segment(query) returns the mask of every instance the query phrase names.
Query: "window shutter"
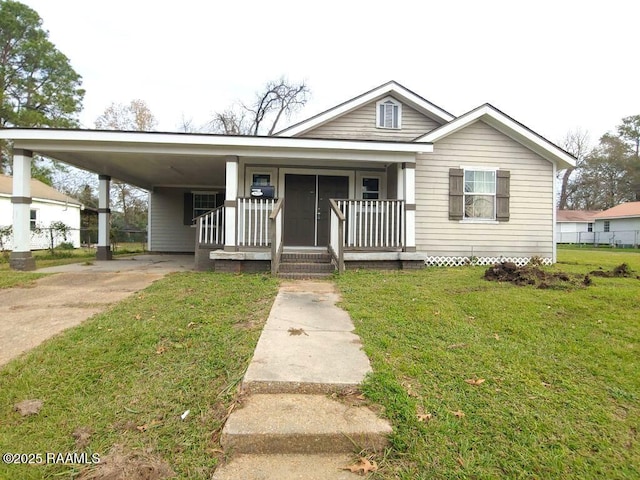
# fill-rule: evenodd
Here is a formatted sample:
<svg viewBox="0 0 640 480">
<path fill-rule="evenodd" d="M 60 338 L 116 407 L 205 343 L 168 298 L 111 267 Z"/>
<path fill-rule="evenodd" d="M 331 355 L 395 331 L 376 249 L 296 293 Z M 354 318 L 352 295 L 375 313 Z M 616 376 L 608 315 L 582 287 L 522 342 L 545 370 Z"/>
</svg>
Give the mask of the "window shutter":
<svg viewBox="0 0 640 480">
<path fill-rule="evenodd" d="M 184 192 L 184 205 L 183 224 L 189 226 L 193 225 L 193 211 L 194 213 L 193 204 L 193 194 L 189 192 Z"/>
<path fill-rule="evenodd" d="M 496 220 L 504 222 L 509 221 L 510 211 L 509 212 L 510 194 L 510 171 L 504 170 L 497 170 L 496 191 Z"/>
<path fill-rule="evenodd" d="M 449 220 L 462 220 L 464 212 L 463 210 L 464 204 L 464 173 L 463 169 L 450 168 L 449 173 Z"/>
</svg>

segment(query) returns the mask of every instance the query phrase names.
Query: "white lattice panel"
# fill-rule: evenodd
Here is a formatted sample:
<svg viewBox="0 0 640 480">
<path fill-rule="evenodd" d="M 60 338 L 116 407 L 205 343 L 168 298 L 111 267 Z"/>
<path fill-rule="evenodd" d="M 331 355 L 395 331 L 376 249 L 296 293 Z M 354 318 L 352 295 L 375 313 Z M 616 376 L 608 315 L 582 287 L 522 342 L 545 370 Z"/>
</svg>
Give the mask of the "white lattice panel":
<svg viewBox="0 0 640 480">
<path fill-rule="evenodd" d="M 460 256 L 456 257 L 446 256 L 430 256 L 426 258 L 425 262 L 427 266 L 435 266 L 446 267 L 472 265 L 484 266 L 488 266 L 504 262 L 511 262 L 520 267 L 526 265 L 531 261 L 531 257 L 474 257 Z M 537 257 L 543 265 L 551 265 L 553 261 L 549 258 L 541 258 Z"/>
</svg>

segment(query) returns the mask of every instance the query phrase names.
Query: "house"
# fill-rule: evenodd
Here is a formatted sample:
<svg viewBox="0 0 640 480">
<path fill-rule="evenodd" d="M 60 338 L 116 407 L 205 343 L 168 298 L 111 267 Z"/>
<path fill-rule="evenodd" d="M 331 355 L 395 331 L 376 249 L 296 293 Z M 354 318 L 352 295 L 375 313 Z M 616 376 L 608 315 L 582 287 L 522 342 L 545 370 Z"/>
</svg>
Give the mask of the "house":
<svg viewBox="0 0 640 480">
<path fill-rule="evenodd" d="M 582 244 L 586 243 L 593 244 L 595 240 L 594 229 L 595 216 L 601 210 L 557 210 L 556 215 L 556 243 L 573 244 Z"/>
<path fill-rule="evenodd" d="M 637 247 L 640 243 L 640 201 L 634 201 L 621 204 L 607 210 L 601 212 L 595 215 L 595 244 L 608 244 L 613 246 L 630 247 Z"/>
<path fill-rule="evenodd" d="M 1 129 L 0 138 L 14 141 L 13 168 L 27 176 L 33 152 L 94 172 L 99 176 L 99 210 L 98 259 L 111 257 L 109 238 L 109 184 L 113 177 L 149 191 L 148 251 L 155 252 L 194 252 L 199 268 L 280 271 L 283 255 L 312 256 L 324 252 L 338 270 L 363 267 L 406 268 L 428 265 L 453 265 L 473 261 L 484 265 L 507 258 L 521 264 L 536 256 L 548 263 L 555 262 L 555 171 L 575 165 L 574 157 L 488 103 L 457 117 L 393 80 L 270 136 L 247 136 L 46 129 Z M 17 230 L 26 231 L 29 193 L 24 186 L 13 194 L 26 203 L 14 203 Z M 30 268 L 31 259 L 24 248 L 14 251 L 13 268 Z"/>
<path fill-rule="evenodd" d="M 50 247 L 49 233 L 46 229 L 54 221 L 64 222 L 71 230 L 66 239 L 59 237 L 54 237 L 54 247 L 64 241 L 72 243 L 77 249 L 80 245 L 80 213 L 83 205 L 78 201 L 35 179 L 30 179 L 29 185 L 31 193 L 28 216 L 29 223 L 28 246 L 30 250 L 46 249 Z M 0 227 L 12 226 L 13 222 L 13 203 L 16 198 L 12 196 L 13 186 L 13 178 L 5 175 L 0 175 Z M 7 246 L 11 249 L 11 240 Z"/>
</svg>

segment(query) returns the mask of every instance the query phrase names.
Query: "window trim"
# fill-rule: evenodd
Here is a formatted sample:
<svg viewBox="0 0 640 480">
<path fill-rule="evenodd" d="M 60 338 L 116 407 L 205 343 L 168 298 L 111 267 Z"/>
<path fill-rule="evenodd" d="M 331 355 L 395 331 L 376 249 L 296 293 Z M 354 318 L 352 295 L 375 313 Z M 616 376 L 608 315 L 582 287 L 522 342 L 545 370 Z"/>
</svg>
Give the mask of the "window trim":
<svg viewBox="0 0 640 480">
<path fill-rule="evenodd" d="M 197 218 L 196 211 L 196 195 L 207 195 L 215 197 L 220 194 L 220 191 L 202 191 L 199 190 L 190 192 L 191 196 L 191 201 L 192 201 L 191 205 L 192 217 L 193 219 Z M 192 220 L 191 228 L 196 226 L 195 220 Z M 217 201 L 215 209 L 223 205 L 217 205 Z"/>
<path fill-rule="evenodd" d="M 356 175 L 355 185 L 356 187 L 356 199 L 363 200 L 363 183 L 365 178 L 375 178 L 379 180 L 378 200 L 382 200 L 387 198 L 386 193 L 386 176 L 383 172 L 363 171 L 358 171 Z"/>
<path fill-rule="evenodd" d="M 376 102 L 376 128 L 388 130 L 400 130 L 402 127 L 402 104 L 394 98 L 390 96 L 388 96 Z M 386 104 L 390 102 L 397 107 L 397 126 L 384 126 L 384 117 L 381 116 L 380 111 L 380 107 Z"/>
<path fill-rule="evenodd" d="M 499 168 L 495 167 L 473 166 L 463 166 L 459 167 L 463 170 L 462 191 L 463 210 L 462 208 L 463 218 L 459 222 L 468 223 L 483 223 L 496 224 L 500 222 L 497 219 L 497 210 L 498 172 Z M 494 190 L 492 194 L 480 193 L 482 194 L 472 193 L 467 193 L 465 190 L 466 171 L 473 171 L 494 172 Z M 466 217 L 466 199 L 467 195 L 476 195 L 491 196 L 493 199 L 493 217 Z"/>
<path fill-rule="evenodd" d="M 39 214 L 39 210 L 37 209 L 31 208 L 30 211 L 30 231 L 33 232 L 37 229 L 37 226 Z M 34 214 L 33 217 L 35 218 L 31 218 L 32 214 Z"/>
</svg>

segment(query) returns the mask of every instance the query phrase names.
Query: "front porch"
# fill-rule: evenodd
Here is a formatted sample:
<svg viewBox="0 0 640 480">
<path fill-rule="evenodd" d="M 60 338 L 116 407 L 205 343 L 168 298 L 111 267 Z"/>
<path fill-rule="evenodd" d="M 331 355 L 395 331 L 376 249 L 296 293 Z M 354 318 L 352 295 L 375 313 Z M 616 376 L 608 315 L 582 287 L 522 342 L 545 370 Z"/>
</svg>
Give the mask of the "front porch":
<svg viewBox="0 0 640 480">
<path fill-rule="evenodd" d="M 309 258 L 314 254 L 327 254 L 335 270 L 341 273 L 348 268 L 419 268 L 424 266 L 424 258 L 415 253 L 415 247 L 407 245 L 408 220 L 414 220 L 414 215 L 407 215 L 407 201 L 400 200 L 329 199 L 328 244 L 310 247 L 286 245 L 284 240 L 286 199 L 238 198 L 235 202 L 235 207 L 221 206 L 196 218 L 196 268 L 202 270 L 269 271 L 273 274 L 280 274 L 283 254 L 296 255 Z M 229 215 L 233 215 L 231 223 L 226 221 Z"/>
</svg>

